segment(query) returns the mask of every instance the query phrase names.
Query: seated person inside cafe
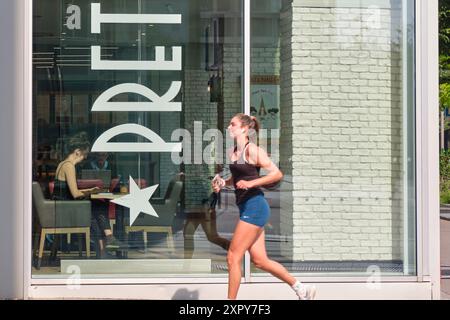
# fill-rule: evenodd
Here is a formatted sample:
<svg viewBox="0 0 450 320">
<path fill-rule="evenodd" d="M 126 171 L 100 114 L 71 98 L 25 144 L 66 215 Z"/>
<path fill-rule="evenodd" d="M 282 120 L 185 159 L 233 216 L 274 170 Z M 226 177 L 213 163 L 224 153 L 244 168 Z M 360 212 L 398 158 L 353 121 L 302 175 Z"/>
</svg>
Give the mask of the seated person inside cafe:
<svg viewBox="0 0 450 320">
<path fill-rule="evenodd" d="M 53 197 L 54 200 L 70 200 L 88 198 L 90 194 L 95 193 L 101 190 L 98 186 L 86 189 L 79 189 L 77 184 L 76 171 L 76 166 L 86 159 L 90 149 L 90 144 L 87 133 L 80 132 L 69 139 L 67 149 L 68 153 L 66 157 L 58 166 L 56 170 Z M 96 251 L 99 257 L 103 257 L 107 256 L 106 249 L 117 249 L 121 247 L 121 243 L 113 237 L 107 211 L 107 204 L 95 201 L 92 201 L 91 229 L 91 233 L 97 247 Z"/>
<path fill-rule="evenodd" d="M 119 192 L 121 179 L 122 179 L 121 175 L 117 175 L 114 163 L 111 159 L 109 152 L 91 152 L 88 157 L 84 165 L 81 170 L 81 179 L 99 179 L 103 181 L 104 192 Z"/>
<path fill-rule="evenodd" d="M 93 159 L 90 159 L 85 167 L 85 169 L 98 170 L 111 170 L 111 166 L 109 161 L 108 158 L 109 154 L 106 152 L 96 152 L 94 153 L 93 154 Z"/>
</svg>

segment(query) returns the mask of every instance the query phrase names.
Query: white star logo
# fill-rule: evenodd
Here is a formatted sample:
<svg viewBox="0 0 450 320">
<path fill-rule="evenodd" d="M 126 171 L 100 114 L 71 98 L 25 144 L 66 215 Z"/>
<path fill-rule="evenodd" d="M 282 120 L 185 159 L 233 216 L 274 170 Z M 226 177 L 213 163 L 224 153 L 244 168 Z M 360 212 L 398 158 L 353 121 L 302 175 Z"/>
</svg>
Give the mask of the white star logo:
<svg viewBox="0 0 450 320">
<path fill-rule="evenodd" d="M 140 213 L 148 214 L 157 217 L 159 217 L 150 203 L 149 200 L 156 189 L 157 189 L 158 185 L 155 185 L 141 190 L 130 175 L 129 179 L 130 183 L 130 193 L 122 197 L 110 201 L 116 204 L 126 207 L 130 208 L 130 226 L 133 224 Z"/>
</svg>

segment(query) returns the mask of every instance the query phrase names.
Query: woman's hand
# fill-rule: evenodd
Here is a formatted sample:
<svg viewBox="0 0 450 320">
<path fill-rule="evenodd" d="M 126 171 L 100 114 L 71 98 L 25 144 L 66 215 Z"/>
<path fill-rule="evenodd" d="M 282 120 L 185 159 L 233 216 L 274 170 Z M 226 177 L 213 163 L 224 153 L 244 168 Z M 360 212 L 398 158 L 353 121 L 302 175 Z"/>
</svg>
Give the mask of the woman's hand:
<svg viewBox="0 0 450 320">
<path fill-rule="evenodd" d="M 254 187 L 254 183 L 253 181 L 239 180 L 241 181 L 237 182 L 236 187 L 239 189 L 248 189 Z"/>
<path fill-rule="evenodd" d="M 221 189 L 221 188 L 225 186 L 226 183 L 224 179 L 223 179 L 218 175 L 216 175 L 212 181 L 212 187 L 215 193 L 218 193 Z"/>
<path fill-rule="evenodd" d="M 92 187 L 94 188 L 90 188 L 85 191 L 89 194 L 91 194 L 96 193 L 100 191 L 101 189 L 98 187 Z"/>
<path fill-rule="evenodd" d="M 218 184 L 213 183 L 212 187 L 214 192 L 216 193 L 220 192 L 221 189 L 220 186 L 216 185 Z"/>
</svg>

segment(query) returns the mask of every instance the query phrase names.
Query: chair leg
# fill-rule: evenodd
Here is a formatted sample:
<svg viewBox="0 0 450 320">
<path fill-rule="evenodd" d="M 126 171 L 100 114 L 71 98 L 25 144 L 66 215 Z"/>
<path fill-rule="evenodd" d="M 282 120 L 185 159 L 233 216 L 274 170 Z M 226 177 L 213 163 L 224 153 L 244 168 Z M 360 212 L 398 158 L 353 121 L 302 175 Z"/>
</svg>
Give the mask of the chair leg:
<svg viewBox="0 0 450 320">
<path fill-rule="evenodd" d="M 143 231 L 143 235 L 144 247 L 145 251 L 147 248 L 148 239 L 147 237 L 147 233 L 144 229 Z"/>
<path fill-rule="evenodd" d="M 39 270 L 41 266 L 41 263 L 43 254 L 44 246 L 45 242 L 46 232 L 44 228 L 42 228 L 41 231 L 40 239 L 40 243 L 38 255 L 38 259 L 37 266 L 36 268 Z"/>
<path fill-rule="evenodd" d="M 173 254 L 174 250 L 174 244 L 172 230 L 170 227 L 167 230 L 167 239 L 168 247 L 172 252 Z"/>
<path fill-rule="evenodd" d="M 90 249 L 90 228 L 87 228 L 85 233 L 86 235 L 86 254 L 88 259 L 89 259 L 91 254 Z"/>
<path fill-rule="evenodd" d="M 50 260 L 52 260 L 56 259 L 60 238 L 59 234 L 54 234 L 54 238 L 53 236 L 54 241 L 53 241 L 51 249 Z"/>
<path fill-rule="evenodd" d="M 79 257 L 82 257 L 82 234 L 78 234 L 77 237 L 78 246 L 79 252 Z"/>
<path fill-rule="evenodd" d="M 128 242 L 129 233 L 134 231 L 132 229 L 131 231 L 129 227 L 125 227 L 124 234 Z"/>
<path fill-rule="evenodd" d="M 110 219 L 110 223 L 111 229 L 112 234 L 114 235 L 115 220 L 116 219 Z"/>
</svg>

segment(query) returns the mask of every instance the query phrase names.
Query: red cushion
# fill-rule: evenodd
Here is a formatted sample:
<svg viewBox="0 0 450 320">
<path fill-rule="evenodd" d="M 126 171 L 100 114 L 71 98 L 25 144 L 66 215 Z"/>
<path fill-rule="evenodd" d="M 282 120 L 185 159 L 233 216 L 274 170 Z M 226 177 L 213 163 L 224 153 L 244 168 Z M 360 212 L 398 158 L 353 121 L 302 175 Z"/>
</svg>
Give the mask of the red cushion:
<svg viewBox="0 0 450 320">
<path fill-rule="evenodd" d="M 108 212 L 108 218 L 111 219 L 115 219 L 115 213 L 116 205 L 114 203 L 110 202 L 109 201 Z"/>
<path fill-rule="evenodd" d="M 49 191 L 50 195 L 52 195 L 54 190 L 54 185 L 55 185 L 54 181 L 50 181 L 52 182 L 49 182 Z"/>
<path fill-rule="evenodd" d="M 103 181 L 100 179 L 78 179 L 77 181 L 77 185 L 79 189 L 86 189 L 94 187 L 103 188 Z"/>
</svg>

